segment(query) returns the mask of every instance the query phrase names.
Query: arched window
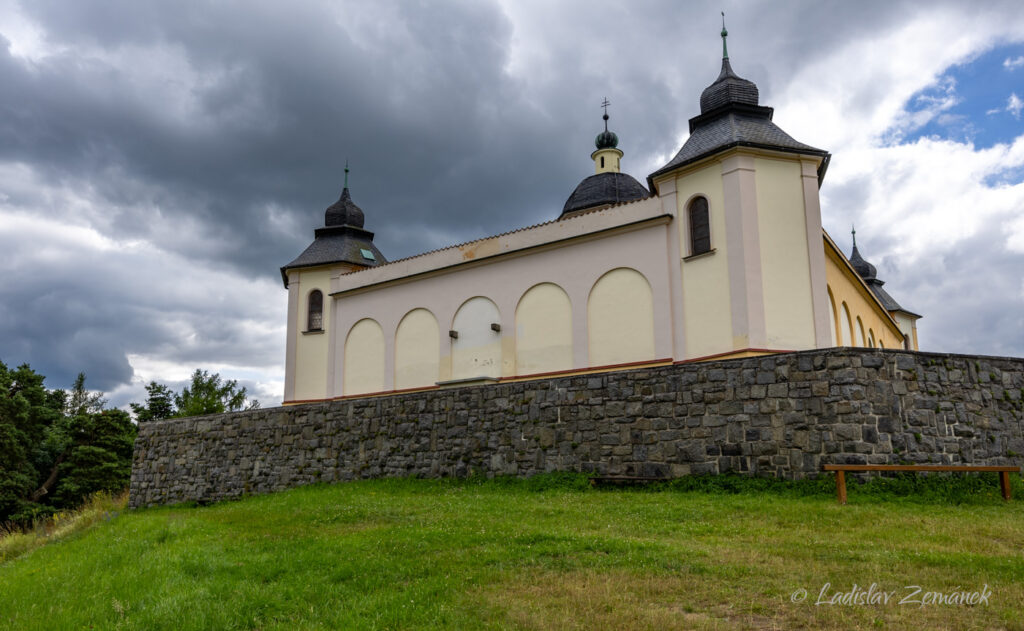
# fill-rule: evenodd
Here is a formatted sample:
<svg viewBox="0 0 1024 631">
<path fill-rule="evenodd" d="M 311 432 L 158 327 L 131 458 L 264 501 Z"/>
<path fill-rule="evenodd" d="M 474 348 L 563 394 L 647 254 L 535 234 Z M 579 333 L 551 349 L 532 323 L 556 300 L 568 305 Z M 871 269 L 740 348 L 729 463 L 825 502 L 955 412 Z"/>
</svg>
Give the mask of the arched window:
<svg viewBox="0 0 1024 631">
<path fill-rule="evenodd" d="M 688 213 L 689 217 L 691 256 L 710 251 L 711 248 L 708 201 L 705 197 L 697 197 L 690 203 Z"/>
<path fill-rule="evenodd" d="M 309 294 L 308 303 L 307 331 L 319 331 L 323 329 L 323 296 L 321 290 L 314 290 Z"/>
</svg>

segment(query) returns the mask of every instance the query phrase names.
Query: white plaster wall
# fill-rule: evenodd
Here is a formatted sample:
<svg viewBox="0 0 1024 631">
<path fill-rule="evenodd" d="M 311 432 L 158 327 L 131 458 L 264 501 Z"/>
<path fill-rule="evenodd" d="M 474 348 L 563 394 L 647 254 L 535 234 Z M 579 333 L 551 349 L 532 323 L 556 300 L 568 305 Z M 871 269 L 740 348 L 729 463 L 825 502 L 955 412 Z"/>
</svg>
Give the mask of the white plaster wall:
<svg viewBox="0 0 1024 631">
<path fill-rule="evenodd" d="M 433 314 L 425 309 L 414 309 L 405 315 L 398 326 L 395 338 L 395 389 L 401 389 L 432 386 L 439 380 L 440 346 L 440 336 L 438 323 Z"/>
<path fill-rule="evenodd" d="M 590 365 L 595 366 L 611 365 L 655 359 L 654 330 L 654 310 L 652 292 L 646 278 L 634 269 L 620 268 L 608 272 L 595 284 L 588 301 L 589 345 Z"/>
<path fill-rule="evenodd" d="M 721 169 L 720 162 L 714 162 L 702 168 L 676 178 L 679 221 L 676 228 L 682 256 L 686 257 L 691 252 L 687 210 L 690 202 L 697 194 L 708 198 L 711 235 L 711 246 L 716 252 L 679 262 L 681 269 L 683 300 L 683 320 L 685 324 L 686 358 L 702 357 L 732 350 L 732 334 L 728 260 Z"/>
<path fill-rule="evenodd" d="M 317 270 L 293 272 L 293 277 L 297 278 L 299 286 L 299 298 L 297 302 L 296 330 L 291 333 L 295 336 L 296 357 L 295 362 L 295 382 L 294 399 L 299 400 L 319 399 L 326 397 L 328 354 L 329 345 L 327 332 L 332 325 L 329 306 L 330 280 L 330 272 L 326 268 Z M 315 289 L 319 289 L 324 295 L 323 333 L 304 334 L 308 321 L 308 296 Z"/>
<path fill-rule="evenodd" d="M 804 350 L 816 347 L 803 186 L 799 161 L 755 158 L 755 165 L 759 232 L 766 340 L 770 348 L 784 350 Z"/>
<path fill-rule="evenodd" d="M 459 379 L 479 377 L 499 377 L 503 376 L 501 333 L 491 329 L 492 323 L 501 326 L 501 316 L 495 303 L 486 297 L 474 297 L 462 304 L 452 320 L 452 330 L 457 331 L 458 337 L 451 340 L 452 379 Z"/>
<path fill-rule="evenodd" d="M 893 316 L 900 330 L 907 339 L 910 340 L 909 344 L 913 350 L 918 350 L 913 346 L 914 334 L 914 320 L 901 313 L 897 312 L 893 314 Z"/>
<path fill-rule="evenodd" d="M 385 390 L 385 348 L 383 331 L 380 325 L 371 318 L 361 320 L 352 326 L 345 338 L 344 359 L 344 393 L 349 394 L 379 392 Z"/>
<path fill-rule="evenodd" d="M 516 374 L 522 375 L 569 370 L 573 368 L 573 352 L 572 309 L 569 297 L 561 287 L 551 283 L 541 283 L 529 289 L 520 300 L 516 310 L 515 319 Z"/>
<path fill-rule="evenodd" d="M 440 323 L 454 322 L 455 312 L 469 298 L 480 296 L 492 299 L 500 315 L 503 366 L 508 368 L 501 376 L 516 375 L 515 309 L 521 297 L 535 284 L 549 282 L 564 288 L 571 304 L 572 340 L 572 368 L 581 369 L 590 366 L 587 339 L 587 301 L 592 286 L 605 272 L 620 267 L 632 267 L 648 278 L 653 296 L 654 342 L 656 358 L 671 358 L 673 329 L 669 299 L 666 231 L 675 227 L 663 220 L 637 227 L 616 229 L 616 224 L 657 218 L 662 210 L 655 198 L 540 227 L 545 240 L 578 237 L 581 231 L 605 226 L 614 230 L 533 249 L 527 252 L 476 262 L 482 255 L 504 253 L 522 242 L 529 246 L 534 235 L 518 233 L 463 246 L 389 265 L 339 277 L 332 290 L 353 290 L 334 299 L 338 331 L 345 330 L 361 317 L 373 317 L 383 327 L 386 347 L 392 347 L 400 318 L 414 308 L 430 309 Z M 442 325 L 439 342 L 440 380 L 453 379 L 453 342 Z M 333 385 L 327 396 L 350 394 L 341 387 L 346 382 L 342 348 L 334 352 Z M 394 389 L 394 368 L 387 366 L 385 390 Z M 400 276 L 417 270 L 427 272 L 406 280 Z M 367 282 L 393 282 L 393 284 L 362 288 Z M 441 265 L 470 264 L 438 270 Z"/>
</svg>

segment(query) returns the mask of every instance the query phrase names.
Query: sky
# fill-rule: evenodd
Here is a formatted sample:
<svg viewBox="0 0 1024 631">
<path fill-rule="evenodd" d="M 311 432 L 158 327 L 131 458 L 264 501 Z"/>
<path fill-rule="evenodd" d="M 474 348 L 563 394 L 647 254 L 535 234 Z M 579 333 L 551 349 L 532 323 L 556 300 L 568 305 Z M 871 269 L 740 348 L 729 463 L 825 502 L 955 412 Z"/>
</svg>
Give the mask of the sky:
<svg viewBox="0 0 1024 631">
<path fill-rule="evenodd" d="M 635 1 L 467 0 L 462 2 L 198 0 L 0 0 L 0 360 L 10 366 L 28 362 L 53 387 L 69 387 L 78 371 L 116 407 L 145 399 L 144 384 L 154 380 L 179 388 L 197 367 L 235 379 L 265 406 L 279 404 L 283 393 L 286 295 L 278 269 L 302 252 L 341 191 L 346 160 L 351 164 L 350 191 L 383 254 L 393 259 L 553 219 L 580 180 L 592 173 L 593 138 L 602 128 L 600 101 L 607 96 L 626 171 L 642 182 L 676 153 L 688 136 L 688 119 L 699 114 L 699 93 L 719 75 L 721 11 L 726 12 L 732 68 L 759 86 L 762 104 L 775 107 L 775 122 L 797 140 L 833 153 L 821 193 L 823 226 L 849 255 L 852 225 L 861 251 L 898 302 L 918 314 L 921 350 L 1024 357 L 1024 13 L 1017 2 Z"/>
</svg>

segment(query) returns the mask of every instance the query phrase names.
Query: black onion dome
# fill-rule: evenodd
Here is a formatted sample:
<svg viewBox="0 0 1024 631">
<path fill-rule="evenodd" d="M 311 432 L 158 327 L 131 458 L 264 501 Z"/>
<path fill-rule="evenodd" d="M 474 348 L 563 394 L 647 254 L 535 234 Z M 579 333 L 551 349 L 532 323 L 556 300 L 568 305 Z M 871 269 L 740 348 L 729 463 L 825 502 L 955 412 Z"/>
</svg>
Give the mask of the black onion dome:
<svg viewBox="0 0 1024 631">
<path fill-rule="evenodd" d="M 352 202 L 349 190 L 346 184 L 338 201 L 328 207 L 325 213 L 325 225 L 314 230 L 314 241 L 296 258 L 281 268 L 281 276 L 286 288 L 288 284 L 287 271 L 293 269 L 343 263 L 360 268 L 372 267 L 388 262 L 373 242 L 374 234 L 364 229 L 364 212 Z"/>
<path fill-rule="evenodd" d="M 360 228 L 364 227 L 364 212 L 352 201 L 347 185 L 343 190 L 340 199 L 327 209 L 325 213 L 325 226 L 340 226 L 345 225 L 354 226 Z"/>
<path fill-rule="evenodd" d="M 719 107 L 730 104 L 741 104 L 757 106 L 759 101 L 759 92 L 757 86 L 751 81 L 742 78 L 735 74 L 732 69 L 728 58 L 723 58 L 722 67 L 719 78 L 702 92 L 700 99 L 701 113 L 704 114 Z"/>
<path fill-rule="evenodd" d="M 854 244 L 852 255 L 849 260 L 856 272 L 866 281 L 876 279 L 877 271 L 876 267 L 863 259 L 855 245 Z"/>
<path fill-rule="evenodd" d="M 596 136 L 595 143 L 596 147 L 598 150 L 610 148 L 616 148 L 618 143 L 618 138 L 616 134 L 608 130 L 607 121 L 610 119 L 606 111 L 603 117 L 605 124 L 605 130 Z"/>
<path fill-rule="evenodd" d="M 610 204 L 614 204 L 638 200 L 649 197 L 649 192 L 634 178 L 626 173 L 616 172 L 603 172 L 586 178 L 577 186 L 564 205 L 562 215 L 573 212 Z"/>
</svg>

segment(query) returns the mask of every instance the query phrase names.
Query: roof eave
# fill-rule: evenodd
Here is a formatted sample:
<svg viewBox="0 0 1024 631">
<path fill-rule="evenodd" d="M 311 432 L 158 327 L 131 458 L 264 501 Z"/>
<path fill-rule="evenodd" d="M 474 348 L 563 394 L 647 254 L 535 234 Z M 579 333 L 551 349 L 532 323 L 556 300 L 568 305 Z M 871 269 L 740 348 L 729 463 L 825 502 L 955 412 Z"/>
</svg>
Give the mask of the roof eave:
<svg viewBox="0 0 1024 631">
<path fill-rule="evenodd" d="M 648 188 L 654 196 L 658 194 L 654 183 L 655 179 L 687 166 L 706 159 L 714 155 L 739 147 L 745 147 L 783 152 L 798 155 L 806 155 L 820 157 L 822 161 L 818 168 L 819 189 L 824 176 L 823 165 L 827 171 L 827 164 L 830 160 L 831 155 L 828 151 L 815 149 L 800 149 L 747 141 L 735 141 L 728 144 L 717 147 L 681 162 L 671 166 L 667 165 L 647 176 Z"/>
</svg>

